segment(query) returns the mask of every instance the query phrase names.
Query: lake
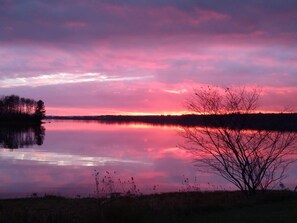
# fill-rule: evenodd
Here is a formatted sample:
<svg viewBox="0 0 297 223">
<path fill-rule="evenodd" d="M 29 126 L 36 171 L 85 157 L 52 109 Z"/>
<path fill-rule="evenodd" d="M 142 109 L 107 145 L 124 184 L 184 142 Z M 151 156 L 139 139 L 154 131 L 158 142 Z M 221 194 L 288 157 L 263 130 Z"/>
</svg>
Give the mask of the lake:
<svg viewBox="0 0 297 223">
<path fill-rule="evenodd" d="M 104 196 L 113 192 L 126 193 L 140 193 L 144 194 L 177 191 L 200 190 L 226 190 L 235 189 L 232 185 L 216 175 L 198 172 L 193 163 L 195 157 L 190 153 L 178 147 L 184 140 L 178 132 L 182 129 L 177 126 L 157 126 L 142 124 L 105 124 L 94 121 L 88 121 L 54 120 L 43 124 L 43 129 L 36 128 L 18 129 L 13 131 L 8 128 L 1 130 L 0 141 L 0 198 L 15 197 L 42 196 L 46 194 L 60 195 L 73 197 L 80 196 Z M 284 182 L 287 187 L 294 188 L 297 184 L 297 165 L 292 165 L 288 172 L 288 176 Z"/>
</svg>

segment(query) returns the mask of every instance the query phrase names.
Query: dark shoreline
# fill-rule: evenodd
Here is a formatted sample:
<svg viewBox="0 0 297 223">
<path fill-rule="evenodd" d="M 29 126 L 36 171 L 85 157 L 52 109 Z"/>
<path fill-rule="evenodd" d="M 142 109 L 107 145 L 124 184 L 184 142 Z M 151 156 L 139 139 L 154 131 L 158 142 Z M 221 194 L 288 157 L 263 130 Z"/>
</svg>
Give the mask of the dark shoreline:
<svg viewBox="0 0 297 223">
<path fill-rule="evenodd" d="M 264 193 L 260 192 L 253 196 L 246 196 L 242 193 L 238 191 L 196 192 L 187 192 L 156 194 L 150 195 L 107 198 L 67 198 L 49 195 L 42 197 L 36 197 L 17 199 L 0 199 L 0 222 L 18 223 L 29 222 L 68 222 L 66 223 L 78 222 L 82 223 L 87 222 L 153 222 L 157 223 L 162 222 L 230 222 L 241 222 L 245 223 L 256 222 L 295 222 L 297 217 L 297 196 L 296 192 L 283 190 L 281 191 L 268 191 Z"/>
<path fill-rule="evenodd" d="M 0 126 L 39 126 L 45 123 L 44 121 L 0 121 Z"/>
<path fill-rule="evenodd" d="M 297 131 L 297 113 L 275 113 L 265 114 L 260 113 L 256 114 L 240 114 L 218 115 L 152 115 L 142 116 L 120 115 L 112 115 L 90 116 L 47 116 L 46 119 L 49 120 L 74 120 L 97 121 L 104 123 L 143 123 L 157 125 L 177 125 L 187 127 L 203 126 L 216 127 L 241 128 L 242 129 L 268 130 L 283 131 Z"/>
</svg>

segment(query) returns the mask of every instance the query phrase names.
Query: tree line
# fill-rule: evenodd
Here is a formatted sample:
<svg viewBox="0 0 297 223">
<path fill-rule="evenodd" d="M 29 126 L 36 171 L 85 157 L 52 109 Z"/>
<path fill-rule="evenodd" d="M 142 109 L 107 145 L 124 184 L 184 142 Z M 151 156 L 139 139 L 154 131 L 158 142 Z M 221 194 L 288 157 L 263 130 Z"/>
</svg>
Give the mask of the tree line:
<svg viewBox="0 0 297 223">
<path fill-rule="evenodd" d="M 43 101 L 41 100 L 36 101 L 32 99 L 20 97 L 16 95 L 10 95 L 8 96 L 2 96 L 0 99 L 0 121 L 5 122 L 31 121 L 36 122 L 41 122 L 41 120 L 45 118 L 45 106 Z"/>
<path fill-rule="evenodd" d="M 236 114 L 196 114 L 174 115 L 144 115 L 140 116 L 126 115 L 112 115 L 90 116 L 47 116 L 47 119 L 74 120 L 92 120 L 99 121 L 103 123 L 111 124 L 114 123 L 118 124 L 135 123 L 145 123 L 155 125 L 177 125 L 187 127 L 206 127 L 206 126 L 215 128 L 220 127 L 238 128 L 242 129 L 259 130 L 289 131 L 297 132 L 297 113 L 257 113 L 243 114 L 240 113 Z"/>
</svg>

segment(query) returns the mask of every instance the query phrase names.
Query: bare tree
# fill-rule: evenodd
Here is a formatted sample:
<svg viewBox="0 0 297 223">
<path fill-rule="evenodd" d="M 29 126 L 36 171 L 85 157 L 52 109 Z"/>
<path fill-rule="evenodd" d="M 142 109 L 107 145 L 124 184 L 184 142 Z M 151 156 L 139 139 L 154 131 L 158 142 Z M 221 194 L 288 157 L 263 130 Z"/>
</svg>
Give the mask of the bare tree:
<svg viewBox="0 0 297 223">
<path fill-rule="evenodd" d="M 187 103 L 188 109 L 196 113 L 208 115 L 208 117 L 204 127 L 188 127 L 183 129 L 182 134 L 185 139 L 185 143 L 181 147 L 191 152 L 197 157 L 195 161 L 197 166 L 201 171 L 205 171 L 217 174 L 233 184 L 242 191 L 249 193 L 254 193 L 258 190 L 264 190 L 268 188 L 285 177 L 285 172 L 289 164 L 293 162 L 291 155 L 294 153 L 293 146 L 296 140 L 296 133 L 290 132 L 282 132 L 266 130 L 248 130 L 244 128 L 246 120 L 246 115 L 254 112 L 257 107 L 260 91 L 257 89 L 248 90 L 244 88 L 236 89 L 227 88 L 223 90 L 218 88 L 203 88 L 194 92 L 194 97 L 189 99 Z"/>
</svg>

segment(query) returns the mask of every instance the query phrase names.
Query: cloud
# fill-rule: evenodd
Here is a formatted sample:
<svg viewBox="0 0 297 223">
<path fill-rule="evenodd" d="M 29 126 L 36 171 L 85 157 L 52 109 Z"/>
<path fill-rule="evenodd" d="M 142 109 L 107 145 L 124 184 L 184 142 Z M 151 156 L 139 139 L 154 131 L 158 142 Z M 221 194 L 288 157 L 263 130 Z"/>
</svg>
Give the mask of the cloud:
<svg viewBox="0 0 297 223">
<path fill-rule="evenodd" d="M 140 37 L 144 39 L 151 37 L 159 37 L 173 35 L 177 36 L 194 35 L 205 40 L 212 36 L 219 36 L 226 35 L 225 40 L 229 35 L 240 34 L 247 37 L 251 34 L 259 32 L 273 39 L 273 35 L 277 40 L 283 34 L 287 34 L 288 41 L 296 39 L 296 29 L 293 22 L 296 18 L 296 1 L 290 0 L 285 3 L 278 1 L 262 2 L 251 0 L 242 2 L 234 1 L 226 1 L 222 2 L 212 1 L 151 1 L 147 3 L 136 1 L 86 1 L 82 2 L 77 0 L 71 1 L 66 0 L 60 1 L 45 1 L 29 0 L 25 2 L 19 1 L 3 1 L 0 11 L 0 27 L 2 27 L 0 38 L 0 42 L 23 43 L 21 42 L 60 44 L 74 43 L 79 45 L 82 41 L 87 44 L 91 44 L 99 40 L 104 40 L 129 37 Z"/>
<path fill-rule="evenodd" d="M 54 85 L 67 84 L 83 83 L 90 82 L 103 82 L 126 81 L 130 81 L 141 80 L 151 78 L 151 76 L 125 77 L 108 76 L 97 73 L 69 74 L 71 73 L 61 73 L 57 74 L 53 74 L 43 75 L 31 77 L 21 77 L 11 78 L 0 80 L 0 85 L 4 88 L 27 86 L 33 87 Z"/>
<path fill-rule="evenodd" d="M 92 112 L 100 108 L 104 111 L 115 111 L 154 112 L 158 109 L 164 113 L 170 110 L 184 108 L 173 103 L 182 104 L 184 94 L 181 89 L 187 90 L 199 84 L 222 85 L 244 84 L 278 88 L 294 87 L 297 83 L 296 70 L 297 46 L 296 42 L 297 32 L 295 24 L 297 3 L 293 0 L 253 1 L 255 0 L 242 1 L 228 0 L 224 1 L 204 0 L 173 1 L 167 0 L 138 1 L 134 0 L 124 1 L 92 1 L 64 0 L 60 1 L 14 0 L 2 0 L 0 10 L 0 94 L 19 93 L 28 97 L 40 96 L 46 101 L 48 106 L 60 111 L 59 106 L 69 109 L 73 106 L 82 109 L 92 108 Z"/>
</svg>

